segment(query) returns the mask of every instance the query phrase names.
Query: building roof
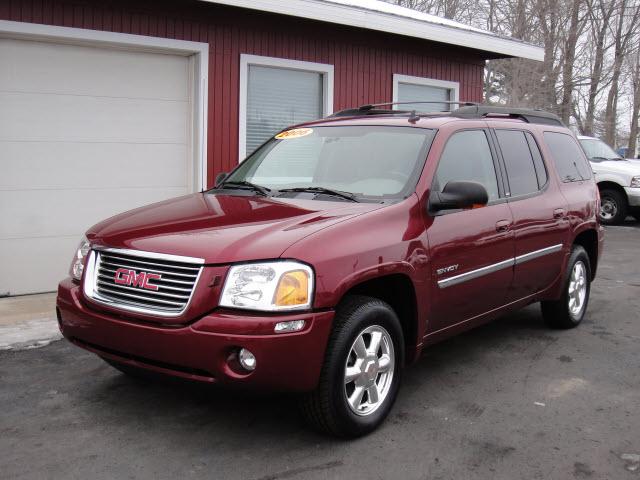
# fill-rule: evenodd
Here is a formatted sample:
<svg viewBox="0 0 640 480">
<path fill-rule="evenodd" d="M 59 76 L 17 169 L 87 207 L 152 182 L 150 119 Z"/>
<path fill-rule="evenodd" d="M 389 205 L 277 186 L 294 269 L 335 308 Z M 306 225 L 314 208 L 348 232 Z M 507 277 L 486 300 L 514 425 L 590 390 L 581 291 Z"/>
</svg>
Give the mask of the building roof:
<svg viewBox="0 0 640 480">
<path fill-rule="evenodd" d="M 222 4 L 256 10 L 379 31 L 407 36 L 489 52 L 492 57 L 517 57 L 541 61 L 544 57 L 544 50 L 540 47 L 518 40 L 502 36 L 447 19 L 377 0 L 203 0 L 211 3 Z"/>
</svg>

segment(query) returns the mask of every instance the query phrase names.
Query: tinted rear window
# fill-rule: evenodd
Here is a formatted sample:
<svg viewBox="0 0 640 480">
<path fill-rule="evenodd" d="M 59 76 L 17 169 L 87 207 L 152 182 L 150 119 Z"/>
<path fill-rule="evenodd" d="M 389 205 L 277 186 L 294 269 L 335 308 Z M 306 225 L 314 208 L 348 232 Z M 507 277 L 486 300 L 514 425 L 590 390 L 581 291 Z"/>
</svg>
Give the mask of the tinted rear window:
<svg viewBox="0 0 640 480">
<path fill-rule="evenodd" d="M 514 130 L 495 130 L 506 167 L 511 196 L 516 196 L 536 192 L 539 188 L 536 172 L 528 143 L 523 132 Z"/>
<path fill-rule="evenodd" d="M 555 163 L 559 176 L 563 182 L 572 182 L 579 181 L 591 178 L 591 169 L 580 146 L 576 142 L 573 137 L 567 134 L 552 132 L 545 132 L 544 137 Z"/>
</svg>

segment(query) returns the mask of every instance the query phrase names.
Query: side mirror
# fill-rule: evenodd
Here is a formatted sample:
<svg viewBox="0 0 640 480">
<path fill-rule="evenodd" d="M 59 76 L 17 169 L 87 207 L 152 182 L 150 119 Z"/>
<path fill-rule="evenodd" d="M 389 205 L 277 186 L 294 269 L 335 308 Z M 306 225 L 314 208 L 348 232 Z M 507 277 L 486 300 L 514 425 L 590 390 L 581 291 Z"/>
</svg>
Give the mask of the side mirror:
<svg viewBox="0 0 640 480">
<path fill-rule="evenodd" d="M 483 185 L 477 182 L 463 181 L 451 181 L 446 184 L 442 192 L 431 192 L 429 209 L 432 211 L 437 211 L 457 209 L 467 209 L 479 206 L 485 206 L 488 202 L 488 195 L 487 191 Z"/>
<path fill-rule="evenodd" d="M 228 176 L 228 173 L 222 172 L 218 174 L 215 179 L 215 186 L 217 186 L 221 184 Z"/>
</svg>

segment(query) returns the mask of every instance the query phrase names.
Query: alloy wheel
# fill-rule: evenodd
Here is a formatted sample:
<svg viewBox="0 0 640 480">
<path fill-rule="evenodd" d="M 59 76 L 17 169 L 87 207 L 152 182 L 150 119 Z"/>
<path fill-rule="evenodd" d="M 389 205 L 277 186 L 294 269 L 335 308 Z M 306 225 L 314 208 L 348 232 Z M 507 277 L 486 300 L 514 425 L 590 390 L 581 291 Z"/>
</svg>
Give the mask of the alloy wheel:
<svg viewBox="0 0 640 480">
<path fill-rule="evenodd" d="M 358 334 L 349 351 L 345 365 L 344 382 L 344 391 L 350 410 L 360 416 L 370 415 L 383 404 L 391 389 L 394 374 L 395 360 L 395 354 L 392 338 L 385 328 L 377 325 L 371 325 Z"/>
<path fill-rule="evenodd" d="M 587 291 L 587 286 L 586 267 L 582 261 L 579 261 L 574 264 L 568 286 L 568 308 L 573 317 L 578 317 L 583 309 Z"/>
</svg>

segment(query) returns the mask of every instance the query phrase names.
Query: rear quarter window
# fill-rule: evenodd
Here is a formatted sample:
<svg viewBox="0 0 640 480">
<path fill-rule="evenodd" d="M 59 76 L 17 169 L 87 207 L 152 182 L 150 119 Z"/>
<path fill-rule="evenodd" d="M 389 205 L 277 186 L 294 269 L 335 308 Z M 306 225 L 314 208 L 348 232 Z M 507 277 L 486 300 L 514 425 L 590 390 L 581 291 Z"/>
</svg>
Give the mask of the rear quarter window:
<svg viewBox="0 0 640 480">
<path fill-rule="evenodd" d="M 544 139 L 550 151 L 558 173 L 562 182 L 573 182 L 585 180 L 591 178 L 591 168 L 581 148 L 576 141 L 571 135 L 557 132 L 544 132 Z"/>
</svg>

